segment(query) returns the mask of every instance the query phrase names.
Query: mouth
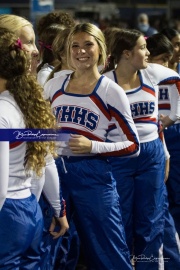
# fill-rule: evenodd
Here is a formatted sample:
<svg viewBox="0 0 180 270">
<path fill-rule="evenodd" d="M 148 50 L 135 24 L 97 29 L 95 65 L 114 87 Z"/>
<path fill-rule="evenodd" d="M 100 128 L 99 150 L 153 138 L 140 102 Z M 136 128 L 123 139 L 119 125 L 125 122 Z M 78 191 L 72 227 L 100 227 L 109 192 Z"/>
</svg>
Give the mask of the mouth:
<svg viewBox="0 0 180 270">
<path fill-rule="evenodd" d="M 79 60 L 77 61 L 84 62 L 86 61 L 90 58 L 86 57 L 81 57 L 76 59 Z"/>
</svg>

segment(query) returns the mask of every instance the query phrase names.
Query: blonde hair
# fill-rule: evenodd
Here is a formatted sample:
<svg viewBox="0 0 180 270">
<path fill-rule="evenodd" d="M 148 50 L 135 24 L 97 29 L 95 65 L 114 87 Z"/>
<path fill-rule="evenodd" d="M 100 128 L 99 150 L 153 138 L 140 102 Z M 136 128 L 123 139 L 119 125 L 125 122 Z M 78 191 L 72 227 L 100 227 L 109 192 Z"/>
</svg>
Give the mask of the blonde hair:
<svg viewBox="0 0 180 270">
<path fill-rule="evenodd" d="M 8 30 L 14 32 L 18 37 L 20 33 L 22 27 L 28 26 L 32 26 L 33 27 L 31 23 L 26 19 L 22 17 L 16 15 L 10 14 L 2 14 L 4 15 L 0 15 L 0 27 Z"/>
<path fill-rule="evenodd" d="M 83 32 L 88 34 L 94 37 L 99 47 L 100 51 L 100 55 L 98 63 L 98 65 L 105 65 L 106 57 L 106 46 L 104 34 L 102 32 L 98 27 L 93 24 L 89 23 L 81 23 L 74 26 L 71 31 L 68 38 L 67 57 L 67 61 L 70 66 L 70 68 L 74 68 L 73 66 L 71 67 L 71 58 L 70 54 L 71 48 L 71 42 L 72 38 L 75 34 Z"/>
<path fill-rule="evenodd" d="M 29 74 L 30 61 L 29 57 L 26 52 L 22 50 L 20 41 L 17 43 L 17 38 L 14 33 L 10 32 L 6 29 L 0 28 L 0 57 L 1 61 L 0 68 L 0 77 L 6 80 L 6 88 L 11 94 L 13 96 L 23 115 L 24 120 L 26 128 L 43 129 L 56 129 L 56 121 L 54 116 L 51 111 L 50 104 L 46 101 L 44 99 L 42 95 L 42 89 L 33 76 Z M 26 171 L 33 170 L 37 175 L 41 175 L 42 168 L 45 166 L 45 158 L 50 152 L 53 156 L 55 153 L 55 142 L 45 141 L 42 142 L 38 141 L 36 142 L 27 142 L 26 161 L 25 159 Z"/>
</svg>

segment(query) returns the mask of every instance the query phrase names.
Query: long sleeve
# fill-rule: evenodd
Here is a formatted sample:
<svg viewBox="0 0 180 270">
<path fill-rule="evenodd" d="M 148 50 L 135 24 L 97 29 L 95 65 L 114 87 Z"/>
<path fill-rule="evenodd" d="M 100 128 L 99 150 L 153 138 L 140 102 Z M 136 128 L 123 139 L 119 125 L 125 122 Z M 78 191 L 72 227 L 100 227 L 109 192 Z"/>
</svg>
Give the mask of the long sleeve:
<svg viewBox="0 0 180 270">
<path fill-rule="evenodd" d="M 53 208 L 56 217 L 60 217 L 65 215 L 65 202 L 62 197 L 60 189 L 60 182 L 58 174 L 57 169 L 55 162 L 53 158 L 52 158 L 47 161 L 45 169 L 45 181 L 43 189 L 43 192 L 46 198 Z"/>
<path fill-rule="evenodd" d="M 125 156 L 132 157 L 139 155 L 139 139 L 136 127 L 132 118 L 131 114 L 130 105 L 127 97 L 123 89 L 111 80 L 110 86 L 107 92 L 107 102 L 108 110 L 110 114 L 110 117 L 113 121 L 116 126 L 118 133 L 119 140 L 115 142 L 104 142 L 92 141 L 92 149 L 91 153 L 97 153 L 95 154 L 104 153 L 103 155 Z"/>
<path fill-rule="evenodd" d="M 42 173 L 41 177 L 37 177 L 35 173 L 32 172 L 31 188 L 31 192 L 35 195 L 38 201 L 39 201 L 39 199 L 41 195 L 45 181 L 45 167 L 42 172 Z"/>
<path fill-rule="evenodd" d="M 0 211 L 2 207 L 6 198 L 8 188 L 9 174 L 9 142 L 4 142 L 0 141 Z"/>
<path fill-rule="evenodd" d="M 176 81 L 175 79 L 174 83 L 171 84 L 167 82 L 168 86 L 168 90 L 170 103 L 170 107 L 169 118 L 173 121 L 177 121 L 175 120 L 180 119 L 180 81 Z"/>
<path fill-rule="evenodd" d="M 161 65 L 155 64 L 149 64 L 148 73 L 149 76 L 153 85 L 159 85 L 159 86 L 163 85 L 167 85 L 170 99 L 170 106 L 171 104 L 170 110 L 169 117 L 172 121 L 176 122 L 175 121 L 180 118 L 180 78 L 179 74 L 171 69 L 165 67 Z"/>
</svg>

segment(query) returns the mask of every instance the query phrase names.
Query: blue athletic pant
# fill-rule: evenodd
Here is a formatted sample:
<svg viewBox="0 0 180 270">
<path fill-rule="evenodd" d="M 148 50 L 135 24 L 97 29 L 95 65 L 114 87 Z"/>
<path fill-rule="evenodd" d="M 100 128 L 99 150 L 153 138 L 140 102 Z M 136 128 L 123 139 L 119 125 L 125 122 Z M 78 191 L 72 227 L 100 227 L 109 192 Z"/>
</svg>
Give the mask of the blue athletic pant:
<svg viewBox="0 0 180 270">
<path fill-rule="evenodd" d="M 79 238 L 76 230 L 72 220 L 69 225 L 69 229 L 64 236 L 60 237 L 57 239 L 53 239 L 52 235 L 49 232 L 49 228 L 52 221 L 53 215 L 54 217 L 54 212 L 52 208 L 47 200 L 42 193 L 39 202 L 43 215 L 44 223 L 42 239 L 41 246 L 41 261 L 40 266 L 42 270 L 75 270 L 79 256 Z M 66 202 L 67 207 L 70 205 Z"/>
<path fill-rule="evenodd" d="M 163 146 L 159 138 L 155 140 L 147 143 L 141 143 L 140 155 L 135 158 L 111 158 L 110 161 L 112 165 L 113 175 L 117 183 L 117 189 L 120 196 L 120 203 L 122 210 L 122 216 L 125 228 L 127 244 L 135 260 L 136 270 L 158 270 L 161 263 L 163 264 L 162 251 L 164 228 L 164 170 L 165 162 Z"/>
<path fill-rule="evenodd" d="M 170 213 L 171 213 L 175 223 L 176 229 L 180 238 L 180 124 L 174 124 L 174 125 L 164 130 L 164 134 L 166 142 L 167 147 L 170 154 L 170 170 L 168 179 L 166 183 L 168 192 L 169 203 Z"/>
<path fill-rule="evenodd" d="M 163 250 L 164 260 L 165 270 L 176 270 L 180 269 L 180 242 L 178 234 L 175 227 L 174 221 L 169 211 L 168 205 L 169 206 L 166 187 L 165 185 L 164 195 L 165 197 L 165 206 L 164 204 L 165 210 L 165 224 L 164 233 Z"/>
<path fill-rule="evenodd" d="M 58 245 L 57 252 L 54 265 L 54 270 L 75 270 L 76 268 L 79 257 L 80 247 L 80 242 L 78 234 L 74 223 L 72 219 L 69 224 L 69 230 L 63 235 L 61 243 Z"/>
<path fill-rule="evenodd" d="M 28 269 L 31 270 L 35 270 L 40 269 L 40 255 L 41 251 L 40 246 L 42 235 L 43 226 L 43 222 L 42 213 L 38 203 L 34 195 L 31 195 L 30 197 L 23 199 L 6 199 L 4 204 L 0 212 L 0 269 L 7 270 L 13 269 L 14 270 L 24 270 Z"/>
<path fill-rule="evenodd" d="M 71 219 L 72 215 L 79 236 L 87 263 L 88 269 L 93 270 L 127 270 L 132 269 L 130 261 L 130 255 L 125 240 L 124 227 L 123 229 L 119 203 L 119 197 L 116 188 L 116 184 L 111 172 L 111 166 L 105 158 L 87 157 L 63 157 L 64 165 L 61 158 L 56 159 L 57 167 L 61 176 L 62 190 L 64 196 L 67 204 L 67 217 Z"/>
<path fill-rule="evenodd" d="M 43 233 L 42 237 L 41 246 L 41 259 L 40 266 L 41 270 L 53 270 L 54 268 L 56 257 L 58 250 L 59 246 L 61 245 L 62 237 L 56 238 L 58 239 L 53 239 L 53 238 L 49 231 L 50 226 L 54 215 L 54 211 L 49 203 L 43 194 L 42 193 L 39 202 L 42 211 L 44 222 Z"/>
</svg>

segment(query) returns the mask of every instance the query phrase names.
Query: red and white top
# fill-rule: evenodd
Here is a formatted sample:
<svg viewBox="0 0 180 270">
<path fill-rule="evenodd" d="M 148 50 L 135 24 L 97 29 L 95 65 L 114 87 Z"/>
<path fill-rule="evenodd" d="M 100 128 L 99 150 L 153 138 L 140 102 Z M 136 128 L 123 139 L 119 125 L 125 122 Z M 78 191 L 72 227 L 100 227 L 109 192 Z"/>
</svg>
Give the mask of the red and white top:
<svg viewBox="0 0 180 270">
<path fill-rule="evenodd" d="M 132 119 L 128 99 L 123 89 L 111 80 L 104 76 L 101 76 L 91 94 L 86 95 L 78 94 L 74 94 L 66 92 L 66 88 L 69 82 L 71 75 L 54 78 L 47 82 L 44 87 L 44 91 L 49 93 L 52 108 L 57 120 L 57 123 L 60 124 L 62 132 L 67 134 L 66 142 L 61 142 L 58 151 L 59 155 L 64 155 L 69 156 L 73 155 L 68 146 L 68 140 L 71 133 L 83 135 L 92 140 L 92 149 L 91 154 L 115 155 L 122 156 L 135 156 L 139 154 L 139 142 L 136 128 Z M 113 118 L 120 136 L 119 142 L 114 143 L 105 142 L 106 140 L 107 132 L 109 124 Z"/>
</svg>

